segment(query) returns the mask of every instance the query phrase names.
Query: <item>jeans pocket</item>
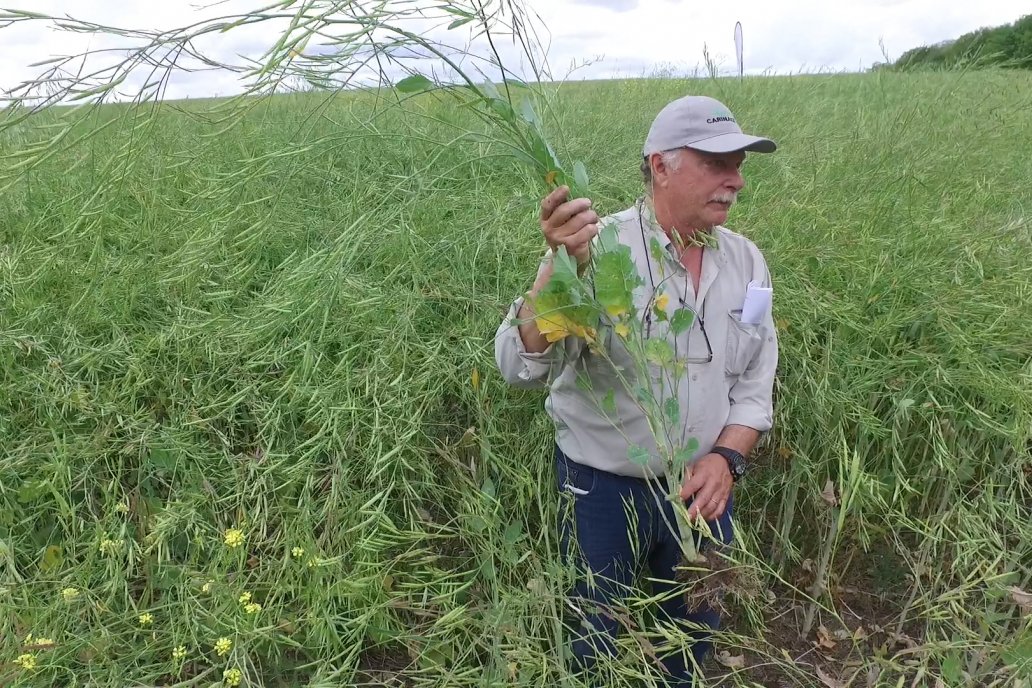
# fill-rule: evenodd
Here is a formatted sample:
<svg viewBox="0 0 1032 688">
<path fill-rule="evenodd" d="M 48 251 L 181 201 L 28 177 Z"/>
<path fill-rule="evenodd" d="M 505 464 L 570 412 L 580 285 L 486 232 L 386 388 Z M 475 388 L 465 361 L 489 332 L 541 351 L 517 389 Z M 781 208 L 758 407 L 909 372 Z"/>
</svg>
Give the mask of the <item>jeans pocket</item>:
<svg viewBox="0 0 1032 688">
<path fill-rule="evenodd" d="M 595 469 L 573 461 L 569 459 L 557 448 L 556 452 L 558 485 L 560 491 L 579 496 L 589 496 L 595 488 L 597 477 Z"/>
</svg>

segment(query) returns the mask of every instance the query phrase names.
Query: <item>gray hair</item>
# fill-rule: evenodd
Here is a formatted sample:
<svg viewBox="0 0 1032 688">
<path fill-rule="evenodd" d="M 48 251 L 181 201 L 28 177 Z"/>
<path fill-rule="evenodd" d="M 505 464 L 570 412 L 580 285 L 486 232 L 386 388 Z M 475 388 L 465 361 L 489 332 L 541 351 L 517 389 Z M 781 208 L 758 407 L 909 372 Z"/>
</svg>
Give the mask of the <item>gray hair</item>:
<svg viewBox="0 0 1032 688">
<path fill-rule="evenodd" d="M 682 162 L 682 149 L 665 150 L 660 154 L 664 164 L 673 171 L 677 171 L 680 167 Z M 646 193 L 651 195 L 653 182 L 650 157 L 644 157 L 641 166 L 642 179 L 646 189 Z"/>
</svg>

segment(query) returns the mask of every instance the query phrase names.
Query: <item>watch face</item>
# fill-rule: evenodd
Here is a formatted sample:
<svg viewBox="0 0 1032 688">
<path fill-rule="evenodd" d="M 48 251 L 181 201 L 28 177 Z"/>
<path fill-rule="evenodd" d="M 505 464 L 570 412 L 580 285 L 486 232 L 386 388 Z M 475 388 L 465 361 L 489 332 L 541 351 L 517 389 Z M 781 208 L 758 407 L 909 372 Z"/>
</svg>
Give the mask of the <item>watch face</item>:
<svg viewBox="0 0 1032 688">
<path fill-rule="evenodd" d="M 745 474 L 746 468 L 744 457 L 740 455 L 734 455 L 730 462 L 732 473 L 735 478 L 740 478 Z"/>
</svg>

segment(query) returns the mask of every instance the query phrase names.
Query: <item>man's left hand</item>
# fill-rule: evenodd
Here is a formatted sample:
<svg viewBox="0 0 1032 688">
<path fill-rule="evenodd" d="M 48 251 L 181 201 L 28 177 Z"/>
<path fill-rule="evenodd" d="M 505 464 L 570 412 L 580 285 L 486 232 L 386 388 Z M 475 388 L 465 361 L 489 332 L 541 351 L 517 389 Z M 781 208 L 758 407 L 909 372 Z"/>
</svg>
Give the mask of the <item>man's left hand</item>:
<svg viewBox="0 0 1032 688">
<path fill-rule="evenodd" d="M 680 495 L 682 499 L 687 500 L 694 497 L 694 501 L 688 511 L 689 517 L 693 519 L 700 515 L 707 521 L 715 520 L 724 513 L 733 485 L 733 479 L 727 462 L 723 456 L 712 453 L 706 455 L 690 466 L 686 472 Z"/>
</svg>

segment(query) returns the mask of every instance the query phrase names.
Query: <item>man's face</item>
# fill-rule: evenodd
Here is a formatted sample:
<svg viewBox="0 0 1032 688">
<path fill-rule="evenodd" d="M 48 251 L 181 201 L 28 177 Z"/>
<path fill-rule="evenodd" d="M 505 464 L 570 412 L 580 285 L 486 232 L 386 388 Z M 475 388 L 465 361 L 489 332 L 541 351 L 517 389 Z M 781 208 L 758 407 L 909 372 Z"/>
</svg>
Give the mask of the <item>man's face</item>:
<svg viewBox="0 0 1032 688">
<path fill-rule="evenodd" d="M 689 149 L 680 149 L 680 164 L 675 166 L 668 165 L 659 160 L 659 170 L 654 157 L 654 201 L 665 206 L 667 214 L 679 231 L 695 230 L 706 230 L 726 222 L 729 210 L 739 192 L 745 185 L 740 169 L 745 157 L 745 152 L 721 153 L 705 153 Z"/>
</svg>

